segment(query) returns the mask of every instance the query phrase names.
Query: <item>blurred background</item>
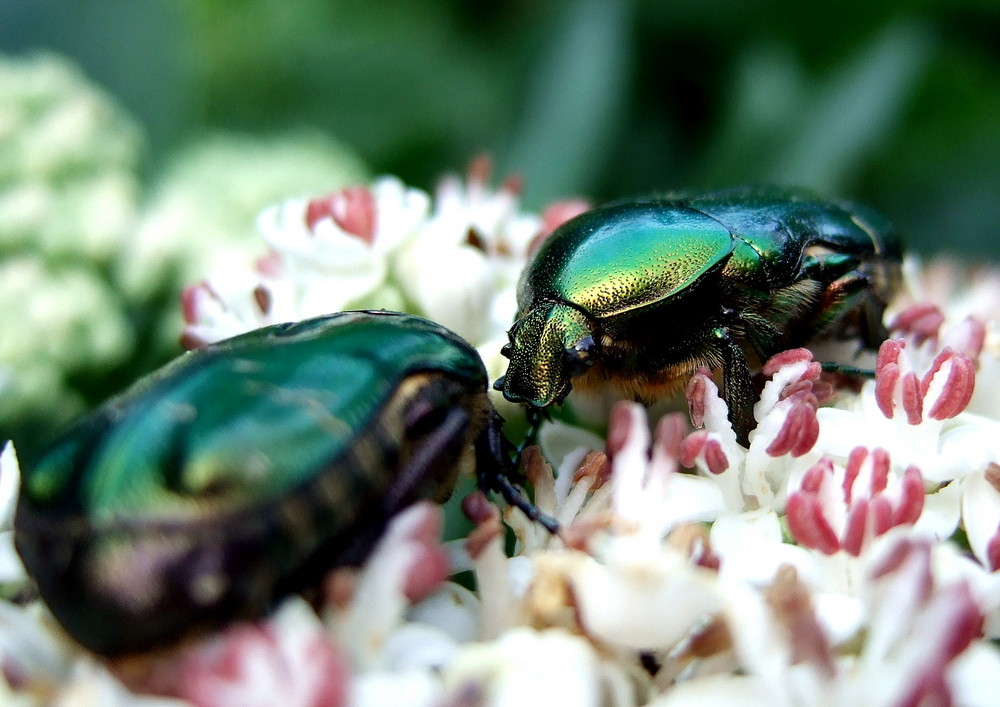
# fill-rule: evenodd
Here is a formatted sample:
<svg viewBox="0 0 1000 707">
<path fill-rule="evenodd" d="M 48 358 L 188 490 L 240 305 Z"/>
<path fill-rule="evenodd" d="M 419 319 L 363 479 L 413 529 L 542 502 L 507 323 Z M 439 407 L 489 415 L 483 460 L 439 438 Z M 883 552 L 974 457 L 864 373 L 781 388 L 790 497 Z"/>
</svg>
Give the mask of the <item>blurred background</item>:
<svg viewBox="0 0 1000 707">
<path fill-rule="evenodd" d="M 177 292 L 208 266 L 191 256 L 213 231 L 221 242 L 250 233 L 256 210 L 287 195 L 327 191 L 340 184 L 388 172 L 426 190 L 445 172 L 459 171 L 481 150 L 493 155 L 499 176 L 524 176 L 524 207 L 535 210 L 553 199 L 581 194 L 595 201 L 636 194 L 752 183 L 793 184 L 868 202 L 895 220 L 912 250 L 1000 262 L 1000 5 L 994 0 L 925 0 L 917 3 L 852 0 L 808 6 L 789 0 L 658 2 L 651 0 L 381 0 L 74 0 L 0 0 L 0 438 L 14 437 L 26 454 L 57 425 L 177 353 Z"/>
</svg>

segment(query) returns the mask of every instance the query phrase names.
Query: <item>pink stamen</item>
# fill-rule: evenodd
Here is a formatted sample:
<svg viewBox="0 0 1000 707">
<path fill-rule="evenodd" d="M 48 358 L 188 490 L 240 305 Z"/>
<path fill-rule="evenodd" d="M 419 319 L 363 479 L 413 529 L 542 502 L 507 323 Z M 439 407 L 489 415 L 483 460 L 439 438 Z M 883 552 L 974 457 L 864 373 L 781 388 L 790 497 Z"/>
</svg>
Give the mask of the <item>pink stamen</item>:
<svg viewBox="0 0 1000 707">
<path fill-rule="evenodd" d="M 805 492 L 815 494 L 819 493 L 824 481 L 833 476 L 833 464 L 830 458 L 824 456 L 806 471 L 801 482 L 800 489 Z"/>
<path fill-rule="evenodd" d="M 967 356 L 946 347 L 936 358 L 931 370 L 925 376 L 920 387 L 925 396 L 933 377 L 947 363 L 951 363 L 947 379 L 940 396 L 934 402 L 928 414 L 933 419 L 942 420 L 954 417 L 964 410 L 970 401 L 975 389 L 975 364 Z"/>
<path fill-rule="evenodd" d="M 919 468 L 911 465 L 905 471 L 902 480 L 902 494 L 894 513 L 893 520 L 893 525 L 903 525 L 916 523 L 922 512 L 926 498 L 923 479 Z"/>
<path fill-rule="evenodd" d="M 860 472 L 862 465 L 867 457 L 868 453 L 867 448 L 860 446 L 856 446 L 850 452 L 845 470 L 843 486 L 845 503 L 852 504 L 853 497 L 854 485 Z"/>
<path fill-rule="evenodd" d="M 872 536 L 878 536 L 883 534 L 893 527 L 893 510 L 892 505 L 888 498 L 882 495 L 878 495 L 870 499 L 869 512 L 869 521 L 872 531 Z"/>
<path fill-rule="evenodd" d="M 898 364 L 893 361 L 880 367 L 876 375 L 875 394 L 876 402 L 881 412 L 889 419 L 893 419 L 895 408 L 894 393 L 901 374 Z"/>
<path fill-rule="evenodd" d="M 809 368 L 801 378 L 785 386 L 780 395 L 782 400 L 798 396 L 809 395 L 815 398 L 814 390 L 815 382 L 810 376 L 811 375 L 812 363 Z M 815 364 L 818 370 L 819 364 Z"/>
<path fill-rule="evenodd" d="M 606 454 L 603 452 L 591 450 L 585 456 L 573 475 L 573 482 L 578 483 L 588 477 L 592 477 L 591 485 L 591 489 L 598 488 L 608 481 L 611 475 L 612 467 Z"/>
<path fill-rule="evenodd" d="M 955 347 L 975 362 L 982 352 L 985 343 L 986 331 L 986 326 L 984 322 L 974 317 L 970 316 L 965 319 L 955 335 L 953 341 Z"/>
<path fill-rule="evenodd" d="M 941 325 L 945 322 L 945 316 L 936 305 L 929 303 L 921 303 L 912 306 L 901 312 L 889 328 L 911 334 L 918 346 L 925 341 L 937 339 Z"/>
<path fill-rule="evenodd" d="M 490 182 L 493 171 L 493 163 L 490 155 L 484 152 L 478 154 L 471 160 L 467 169 L 466 176 L 467 180 L 470 185 L 483 186 Z"/>
<path fill-rule="evenodd" d="M 946 346 L 935 358 L 930 367 L 926 372 L 921 381 L 921 396 L 926 396 L 930 384 L 932 379 L 941 369 L 944 365 L 952 359 L 952 349 Z"/>
<path fill-rule="evenodd" d="M 865 539 L 869 515 L 869 503 L 867 498 L 860 498 L 856 503 L 852 504 L 848 512 L 841 544 L 844 550 L 854 556 L 860 556 Z"/>
<path fill-rule="evenodd" d="M 189 324 L 196 323 L 198 317 L 197 315 L 199 295 L 198 290 L 208 286 L 204 281 L 197 285 L 188 285 L 183 288 L 181 294 L 182 310 L 184 321 Z"/>
<path fill-rule="evenodd" d="M 883 368 L 890 364 L 897 364 L 901 352 L 905 347 L 905 340 L 899 339 L 888 339 L 881 344 L 877 357 L 876 368 L 876 375 L 880 375 Z"/>
<path fill-rule="evenodd" d="M 947 346 L 935 358 L 930 367 L 920 379 L 914 371 L 903 372 L 898 358 L 905 342 L 897 340 L 887 340 L 880 349 L 876 377 L 875 395 L 878 407 L 888 419 L 892 419 L 896 408 L 895 401 L 897 391 L 909 425 L 920 424 L 926 416 L 932 419 L 943 420 L 956 416 L 969 404 L 975 388 L 975 362 L 966 355 Z M 926 399 L 933 381 L 943 370 L 947 376 L 942 391 L 932 403 Z"/>
<path fill-rule="evenodd" d="M 888 481 L 888 476 L 890 469 L 890 458 L 888 453 L 885 449 L 877 447 L 871 451 L 870 459 L 871 467 L 870 495 L 874 496 L 882 491 L 886 488 Z"/>
<path fill-rule="evenodd" d="M 834 531 L 823 514 L 819 499 L 814 495 L 800 492 L 796 492 L 789 496 L 786 506 L 786 517 L 789 529 L 792 534 L 799 543 L 818 550 L 828 555 L 835 554 L 840 548 L 840 544 Z"/>
<path fill-rule="evenodd" d="M 494 517 L 497 513 L 496 507 L 491 504 L 488 499 L 482 491 L 477 490 L 469 494 L 462 500 L 461 507 L 463 512 L 470 521 L 477 524 L 483 523 Z"/>
<path fill-rule="evenodd" d="M 766 450 L 769 455 L 775 457 L 790 453 L 794 457 L 800 457 L 809 451 L 818 439 L 819 429 L 818 421 L 816 417 L 816 402 L 814 397 L 810 395 L 800 395 L 798 400 L 793 403 L 778 433 Z"/>
<path fill-rule="evenodd" d="M 198 707 L 258 703 L 262 704 L 292 693 L 299 704 L 315 707 L 319 705 L 343 705 L 347 703 L 350 668 L 339 647 L 320 630 L 294 643 L 280 636 L 272 624 L 243 624 L 233 625 L 213 642 L 194 645 L 183 654 L 177 667 L 157 691 L 181 698 Z M 302 701 L 303 695 L 308 695 L 308 700 Z"/>
<path fill-rule="evenodd" d="M 722 473 L 729 468 L 730 464 L 727 456 L 723 450 L 719 440 L 713 437 L 707 441 L 704 452 L 706 464 L 711 473 L 717 475 Z"/>
<path fill-rule="evenodd" d="M 836 392 L 836 388 L 830 381 L 819 380 L 812 383 L 812 393 L 817 400 L 817 405 L 826 401 L 833 397 Z"/>
<path fill-rule="evenodd" d="M 477 490 L 464 498 L 461 505 L 464 513 L 469 519 L 476 524 L 476 528 L 468 535 L 465 544 L 466 550 L 473 559 L 478 558 L 490 545 L 493 541 L 503 536 L 503 527 L 498 509 L 492 504 L 481 491 Z"/>
<path fill-rule="evenodd" d="M 948 617 L 941 624 L 949 628 L 939 645 L 944 662 L 948 662 L 964 652 L 971 642 L 981 637 L 984 631 L 984 617 L 967 581 L 962 581 L 944 591 L 935 603 L 945 608 Z"/>
<path fill-rule="evenodd" d="M 271 277 L 277 277 L 283 272 L 283 259 L 280 253 L 272 249 L 264 255 L 257 258 L 254 264 L 256 270 L 262 274 Z"/>
<path fill-rule="evenodd" d="M 425 502 L 409 508 L 406 512 L 405 522 L 397 521 L 390 532 L 396 531 L 399 535 L 398 541 L 407 543 L 412 549 L 412 557 L 407 568 L 404 583 L 404 595 L 412 602 L 416 602 L 430 595 L 446 580 L 450 573 L 450 560 L 440 541 L 442 526 L 442 514 L 439 506 Z"/>
<path fill-rule="evenodd" d="M 679 450 L 678 460 L 681 465 L 687 467 L 694 467 L 698 458 L 702 457 L 710 473 L 717 475 L 726 471 L 730 466 L 730 462 L 718 439 L 708 432 L 703 430 L 693 432 L 684 439 Z"/>
<path fill-rule="evenodd" d="M 404 594 L 411 603 L 416 603 L 434 593 L 437 589 L 449 576 L 451 572 L 450 558 L 442 545 L 422 545 L 415 551 L 406 574 L 404 586 Z"/>
<path fill-rule="evenodd" d="M 812 360 L 812 354 L 810 350 L 805 348 L 798 348 L 780 352 L 767 360 L 762 368 L 762 373 L 766 376 L 773 376 L 777 371 L 786 366 Z"/>
<path fill-rule="evenodd" d="M 273 300 L 269 289 L 263 285 L 259 285 L 254 288 L 253 293 L 254 300 L 257 305 L 260 312 L 265 315 L 269 313 L 270 311 Z"/>
<path fill-rule="evenodd" d="M 701 428 L 704 424 L 708 386 L 710 379 L 710 370 L 706 367 L 699 367 L 689 382 L 685 392 L 686 399 L 688 404 L 690 417 L 693 427 Z"/>
<path fill-rule="evenodd" d="M 893 526 L 914 523 L 923 511 L 924 495 L 922 475 L 916 466 L 909 467 L 899 481 L 901 488 L 897 496 L 886 493 L 891 465 L 888 452 L 880 448 L 869 451 L 863 445 L 851 449 L 845 468 L 841 487 L 845 506 L 845 521 L 838 547 L 855 556 L 859 556 L 867 540 L 884 533 Z M 823 493 L 824 486 L 834 480 L 834 465 L 828 457 L 824 457 L 805 472 L 798 491 L 790 495 L 786 509 L 789 527 L 796 539 L 804 544 L 820 549 L 832 547 L 836 538 L 825 512 L 826 508 L 821 499 L 830 497 Z M 822 522 L 807 517 L 814 512 L 823 516 Z M 859 487 L 858 478 L 863 478 L 867 481 Z M 827 532 L 834 535 L 834 541 L 826 536 Z M 862 472 L 867 470 L 868 475 L 863 477 Z"/>
<path fill-rule="evenodd" d="M 503 180 L 501 187 L 502 191 L 506 192 L 512 196 L 518 197 L 523 193 L 524 185 L 524 177 L 519 174 L 515 174 L 509 176 Z"/>
<path fill-rule="evenodd" d="M 988 569 L 992 572 L 1000 568 L 1000 526 L 999 526 L 988 542 L 986 549 L 986 557 L 988 564 Z"/>
<path fill-rule="evenodd" d="M 672 413 L 662 417 L 657 424 L 654 437 L 654 446 L 668 458 L 679 458 L 685 431 L 685 423 L 680 413 Z"/>
<path fill-rule="evenodd" d="M 934 635 L 934 642 L 923 664 L 913 666 L 913 679 L 907 685 L 909 689 L 901 697 L 897 704 L 907 707 L 919 707 L 923 705 L 940 705 L 949 706 L 955 704 L 946 673 L 950 663 L 968 648 L 971 643 L 983 635 L 985 618 L 966 582 L 961 582 L 938 593 L 922 611 L 921 622 L 926 627 L 924 633 Z"/>
<path fill-rule="evenodd" d="M 808 588 L 800 581 L 794 568 L 789 565 L 783 565 L 779 569 L 771 586 L 767 589 L 765 598 L 777 623 L 784 628 L 789 640 L 791 665 L 807 663 L 819 670 L 827 680 L 836 676 L 837 668 L 829 640 L 817 616 Z"/>
<path fill-rule="evenodd" d="M 871 574 L 872 579 L 878 579 L 898 571 L 911 562 L 917 562 L 916 575 L 916 580 L 919 584 L 919 596 L 921 600 L 925 600 L 930 596 L 934 586 L 934 580 L 931 570 L 931 543 L 927 540 L 908 537 L 902 537 L 892 547 L 872 568 Z"/>
<path fill-rule="evenodd" d="M 690 468 L 694 467 L 697 459 L 702 453 L 711 434 L 704 430 L 698 430 L 688 435 L 682 442 L 679 459 L 682 466 Z"/>
<path fill-rule="evenodd" d="M 611 412 L 608 428 L 608 434 L 605 451 L 608 457 L 612 458 L 626 446 L 636 424 L 644 424 L 644 422 L 636 419 L 633 409 L 633 404 L 628 402 L 620 402 L 615 404 Z"/>
<path fill-rule="evenodd" d="M 317 224 L 325 218 L 331 218 L 344 232 L 357 236 L 368 244 L 373 241 L 376 229 L 377 207 L 374 194 L 367 188 L 360 185 L 346 188 L 322 198 L 311 200 L 306 209 L 306 223 L 310 231 L 314 231 Z"/>
<path fill-rule="evenodd" d="M 998 493 L 1000 493 L 1000 465 L 995 462 L 990 462 L 984 472 L 984 477 L 988 484 Z"/>
<path fill-rule="evenodd" d="M 907 416 L 907 422 L 912 425 L 919 424 L 922 420 L 923 397 L 920 392 L 920 382 L 915 372 L 910 371 L 903 375 L 901 379 L 901 400 L 903 409 Z"/>
</svg>

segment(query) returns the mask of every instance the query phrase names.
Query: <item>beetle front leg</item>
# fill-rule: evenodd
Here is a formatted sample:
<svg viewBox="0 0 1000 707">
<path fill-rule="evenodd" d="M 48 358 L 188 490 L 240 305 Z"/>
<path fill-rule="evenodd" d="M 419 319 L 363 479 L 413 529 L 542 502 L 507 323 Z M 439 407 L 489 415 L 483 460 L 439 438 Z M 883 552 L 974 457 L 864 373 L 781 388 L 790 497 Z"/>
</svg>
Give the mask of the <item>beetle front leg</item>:
<svg viewBox="0 0 1000 707">
<path fill-rule="evenodd" d="M 517 486 L 513 480 L 517 472 L 507 451 L 511 444 L 502 433 L 503 420 L 497 412 L 491 409 L 486 429 L 476 442 L 477 482 L 480 489 L 485 493 L 496 491 L 510 505 L 517 507 L 531 520 L 539 523 L 553 535 L 559 532 L 559 523 L 549 515 L 543 512 L 529 500 L 522 489 Z M 520 457 L 520 449 L 517 456 Z"/>
<path fill-rule="evenodd" d="M 872 281 L 861 261 L 855 257 L 844 256 L 836 257 L 831 256 L 807 265 L 803 271 L 821 282 L 826 283 L 821 293 L 821 298 L 816 308 L 817 315 L 811 323 L 807 338 L 814 338 L 853 310 L 858 312 L 857 325 L 859 329 L 858 333 L 867 349 L 875 349 L 887 338 L 888 334 L 882 322 L 885 305 L 874 293 Z M 830 277 L 831 272 L 836 273 L 835 277 Z"/>
<path fill-rule="evenodd" d="M 736 434 L 738 444 L 749 448 L 749 432 L 756 426 L 753 414 L 753 388 L 750 370 L 742 347 L 734 340 L 729 327 L 715 327 L 711 333 L 723 361 L 723 397 L 729 409 L 729 419 Z"/>
</svg>

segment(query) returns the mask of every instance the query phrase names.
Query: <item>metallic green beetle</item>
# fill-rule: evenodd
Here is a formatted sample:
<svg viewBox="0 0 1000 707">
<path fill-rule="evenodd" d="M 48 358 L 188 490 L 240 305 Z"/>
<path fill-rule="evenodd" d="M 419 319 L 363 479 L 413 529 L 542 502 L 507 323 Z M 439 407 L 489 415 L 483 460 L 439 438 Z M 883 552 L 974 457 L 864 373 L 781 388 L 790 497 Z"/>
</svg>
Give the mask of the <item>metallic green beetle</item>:
<svg viewBox="0 0 1000 707">
<path fill-rule="evenodd" d="M 510 400 L 541 409 L 562 402 L 573 386 L 588 388 L 611 383 L 625 395 L 647 401 L 677 392 L 700 365 L 723 370 L 723 392 L 739 441 L 746 446 L 753 425 L 751 368 L 778 351 L 804 344 L 824 332 L 859 336 L 864 345 L 875 348 L 887 335 L 881 321 L 886 302 L 899 285 L 901 252 L 896 233 L 885 217 L 861 204 L 823 201 L 802 192 L 743 188 L 695 196 L 609 204 L 583 214 L 562 225 L 545 240 L 522 275 L 518 293 L 519 312 L 502 353 L 511 359 L 506 375 L 494 384 Z"/>
<path fill-rule="evenodd" d="M 25 474 L 15 522 L 17 549 L 51 611 L 73 637 L 91 650 L 110 655 L 139 651 L 237 618 L 261 614 L 280 596 L 315 584 L 331 566 L 362 562 L 392 515 L 419 498 L 443 500 L 451 493 L 461 467 L 476 464 L 481 487 L 494 489 L 530 513 L 533 509 L 510 483 L 498 416 L 488 401 L 486 372 L 476 350 L 447 329 L 414 316 L 382 312 L 347 312 L 258 330 L 190 352 L 108 402 L 73 427 Z"/>
</svg>

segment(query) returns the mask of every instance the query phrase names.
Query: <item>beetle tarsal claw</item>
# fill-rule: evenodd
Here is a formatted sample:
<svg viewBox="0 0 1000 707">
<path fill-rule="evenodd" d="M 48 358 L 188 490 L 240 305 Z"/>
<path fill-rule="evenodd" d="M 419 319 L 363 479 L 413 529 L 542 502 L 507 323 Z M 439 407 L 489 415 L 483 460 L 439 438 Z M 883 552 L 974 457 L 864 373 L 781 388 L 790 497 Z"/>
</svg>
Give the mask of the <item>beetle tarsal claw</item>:
<svg viewBox="0 0 1000 707">
<path fill-rule="evenodd" d="M 540 510 L 528 497 L 526 493 L 513 479 L 522 478 L 520 473 L 521 457 L 525 448 L 534 442 L 534 438 L 539 424 L 533 408 L 528 407 L 529 431 L 524 444 L 517 450 L 513 460 L 506 454 L 505 446 L 511 444 L 502 433 L 502 419 L 498 413 L 492 411 L 490 421 L 476 444 L 477 460 L 477 482 L 482 492 L 496 491 L 506 503 L 519 509 L 531 520 L 539 523 L 553 534 L 558 534 L 559 524 L 554 518 Z"/>
</svg>

